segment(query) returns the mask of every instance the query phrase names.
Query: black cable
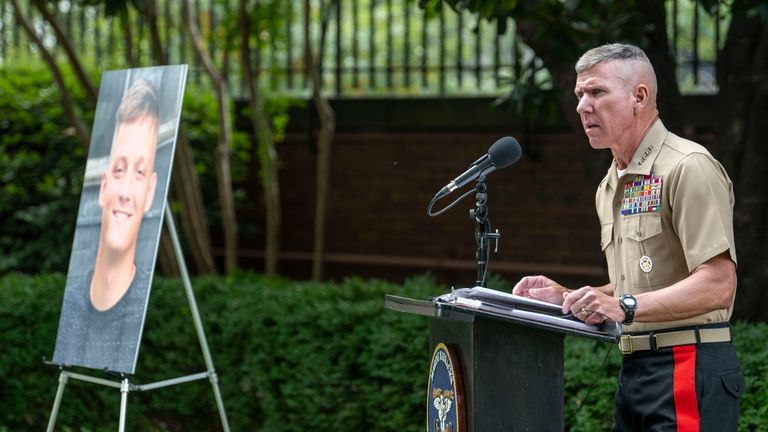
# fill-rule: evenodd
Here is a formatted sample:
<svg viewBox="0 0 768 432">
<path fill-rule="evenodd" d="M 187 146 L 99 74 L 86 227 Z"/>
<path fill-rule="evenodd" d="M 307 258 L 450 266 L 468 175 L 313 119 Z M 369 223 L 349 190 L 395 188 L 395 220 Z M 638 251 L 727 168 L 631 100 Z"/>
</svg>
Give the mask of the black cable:
<svg viewBox="0 0 768 432">
<path fill-rule="evenodd" d="M 439 198 L 437 193 L 430 203 L 428 207 L 428 212 L 427 212 L 429 216 L 433 217 L 441 215 L 454 206 L 460 201 L 476 191 L 472 189 L 462 195 L 449 205 L 438 211 L 433 213 L 432 208 L 435 203 Z"/>
</svg>

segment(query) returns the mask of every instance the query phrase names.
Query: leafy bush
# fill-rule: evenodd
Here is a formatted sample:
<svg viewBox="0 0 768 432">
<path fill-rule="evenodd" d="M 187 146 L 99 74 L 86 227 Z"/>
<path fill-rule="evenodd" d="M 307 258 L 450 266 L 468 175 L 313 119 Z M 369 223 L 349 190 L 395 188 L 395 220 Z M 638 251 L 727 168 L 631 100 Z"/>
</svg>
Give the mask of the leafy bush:
<svg viewBox="0 0 768 432">
<path fill-rule="evenodd" d="M 41 72 L 39 67 L 21 64 L 0 68 L 0 110 L 3 114 L 0 120 L 0 212 L 3 216 L 0 225 L 0 274 L 12 269 L 29 272 L 66 270 L 69 256 L 68 251 L 72 241 L 85 165 L 85 149 L 74 135 L 74 130 L 69 124 L 63 110 L 57 87 L 48 74 Z M 82 95 L 74 94 L 80 106 L 84 104 Z"/>
<path fill-rule="evenodd" d="M 424 299 L 446 291 L 429 277 L 413 278 L 402 285 L 352 278 L 336 283 L 319 284 L 266 278 L 245 272 L 227 277 L 203 277 L 192 280 L 232 430 L 289 431 L 323 430 L 356 431 L 418 431 L 424 429 L 424 389 L 429 361 L 427 319 L 383 309 L 383 298 L 386 293 Z M 0 344 L 4 349 L 0 362 L 0 430 L 41 430 L 47 423 L 57 386 L 58 370 L 41 362 L 52 355 L 65 277 L 61 275 L 28 276 L 12 274 L 0 278 Z M 205 371 L 205 367 L 182 285 L 177 279 L 155 278 L 137 370 L 136 383 L 147 383 Z M 619 357 L 615 346 L 568 336 L 565 343 L 565 399 L 566 430 L 573 431 L 609 430 L 612 422 L 612 402 Z M 204 380 L 146 392 L 130 392 L 127 421 L 130 430 L 219 430 L 219 420 L 210 384 Z M 741 430 L 768 431 L 768 363 L 764 347 L 768 325 L 734 324 L 735 343 L 749 384 L 742 403 Z M 121 395 L 117 389 L 71 380 L 65 390 L 58 421 L 61 430 L 95 431 L 116 429 Z M 99 376 L 99 372 L 88 370 L 85 374 Z"/>
<path fill-rule="evenodd" d="M 613 404 L 616 379 L 619 370 L 620 356 L 617 348 L 613 344 L 566 336 L 564 362 L 565 424 L 567 429 L 572 432 L 590 432 L 606 430 L 611 430 L 613 422 Z"/>
<path fill-rule="evenodd" d="M 765 348 L 765 344 L 768 337 L 768 323 L 761 323 L 752 325 L 744 323 L 740 323 L 734 326 L 734 343 L 746 380 L 746 390 L 741 403 L 741 410 L 740 431 L 764 432 L 768 431 L 768 352 Z"/>
</svg>

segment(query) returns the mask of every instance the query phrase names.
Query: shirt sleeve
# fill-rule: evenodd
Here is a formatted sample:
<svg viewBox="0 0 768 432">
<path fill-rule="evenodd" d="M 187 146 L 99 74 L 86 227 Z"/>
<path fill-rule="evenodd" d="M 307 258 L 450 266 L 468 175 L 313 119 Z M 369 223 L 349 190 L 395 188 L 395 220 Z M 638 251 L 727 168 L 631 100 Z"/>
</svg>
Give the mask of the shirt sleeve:
<svg viewBox="0 0 768 432">
<path fill-rule="evenodd" d="M 721 164 L 709 155 L 704 153 L 692 153 L 680 161 L 671 180 L 669 198 L 673 216 L 673 226 L 681 242 L 689 272 L 710 259 L 728 250 L 733 263 L 737 263 L 733 230 L 733 207 L 734 199 L 732 183 Z"/>
</svg>

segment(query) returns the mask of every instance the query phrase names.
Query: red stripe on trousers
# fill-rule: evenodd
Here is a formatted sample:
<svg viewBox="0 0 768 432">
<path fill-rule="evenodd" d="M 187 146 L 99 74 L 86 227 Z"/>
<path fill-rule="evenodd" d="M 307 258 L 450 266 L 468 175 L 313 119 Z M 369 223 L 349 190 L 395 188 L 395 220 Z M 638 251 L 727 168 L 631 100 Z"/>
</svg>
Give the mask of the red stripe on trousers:
<svg viewBox="0 0 768 432">
<path fill-rule="evenodd" d="M 699 432 L 699 416 L 696 392 L 696 380 L 695 376 L 696 364 L 696 348 L 693 344 L 673 347 L 674 365 L 674 398 L 678 432 Z"/>
</svg>

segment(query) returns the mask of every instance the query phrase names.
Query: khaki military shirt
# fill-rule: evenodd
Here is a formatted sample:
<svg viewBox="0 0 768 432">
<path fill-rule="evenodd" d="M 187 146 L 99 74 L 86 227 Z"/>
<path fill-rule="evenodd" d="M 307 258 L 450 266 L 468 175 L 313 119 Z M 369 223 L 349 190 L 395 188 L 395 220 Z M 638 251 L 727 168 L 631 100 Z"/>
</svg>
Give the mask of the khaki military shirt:
<svg viewBox="0 0 768 432">
<path fill-rule="evenodd" d="M 645 136 L 622 177 L 618 178 L 615 159 L 599 186 L 596 195 L 596 208 L 601 224 L 601 246 L 606 256 L 610 280 L 614 287 L 616 297 L 629 293 L 635 295 L 665 288 L 689 276 L 696 267 L 727 250 L 736 264 L 732 218 L 734 198 L 732 184 L 726 172 L 704 147 L 669 132 L 658 119 Z M 654 323 L 636 323 L 624 328 L 625 332 L 651 331 L 660 329 L 728 321 L 732 311 L 732 307 L 718 310 L 684 320 Z"/>
</svg>

